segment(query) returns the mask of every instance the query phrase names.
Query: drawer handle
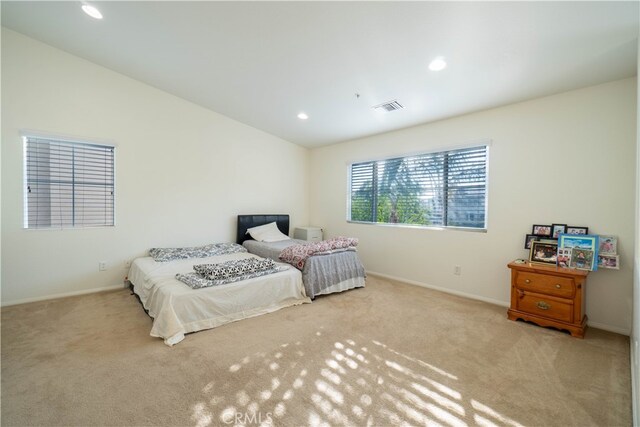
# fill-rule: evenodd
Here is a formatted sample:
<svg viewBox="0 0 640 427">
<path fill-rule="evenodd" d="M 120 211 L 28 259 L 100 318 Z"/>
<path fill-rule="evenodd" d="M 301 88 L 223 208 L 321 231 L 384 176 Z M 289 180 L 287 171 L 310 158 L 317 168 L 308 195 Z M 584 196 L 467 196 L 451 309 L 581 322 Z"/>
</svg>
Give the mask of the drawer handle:
<svg viewBox="0 0 640 427">
<path fill-rule="evenodd" d="M 555 286 L 558 290 L 559 288 L 560 290 L 561 286 L 560 284 L 556 284 Z"/>
<path fill-rule="evenodd" d="M 551 308 L 551 305 L 543 301 L 540 301 L 536 304 L 538 308 L 543 310 L 547 310 Z"/>
<path fill-rule="evenodd" d="M 531 283 L 531 280 L 530 279 L 526 279 L 525 282 L 527 284 Z"/>
</svg>

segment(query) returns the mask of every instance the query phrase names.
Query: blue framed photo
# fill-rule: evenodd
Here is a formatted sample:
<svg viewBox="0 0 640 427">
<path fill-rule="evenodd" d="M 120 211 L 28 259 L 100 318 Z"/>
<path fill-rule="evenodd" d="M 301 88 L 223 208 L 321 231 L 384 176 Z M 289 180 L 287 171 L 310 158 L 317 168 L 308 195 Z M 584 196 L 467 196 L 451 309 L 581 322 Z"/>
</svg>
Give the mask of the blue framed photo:
<svg viewBox="0 0 640 427">
<path fill-rule="evenodd" d="M 582 249 L 593 252 L 590 259 L 594 260 L 598 260 L 599 240 L 599 235 L 575 234 L 560 234 L 558 237 L 558 248 L 567 248 L 572 249 L 572 252 Z M 591 268 L 593 271 L 597 270 L 598 264 L 597 262 L 591 262 Z"/>
</svg>

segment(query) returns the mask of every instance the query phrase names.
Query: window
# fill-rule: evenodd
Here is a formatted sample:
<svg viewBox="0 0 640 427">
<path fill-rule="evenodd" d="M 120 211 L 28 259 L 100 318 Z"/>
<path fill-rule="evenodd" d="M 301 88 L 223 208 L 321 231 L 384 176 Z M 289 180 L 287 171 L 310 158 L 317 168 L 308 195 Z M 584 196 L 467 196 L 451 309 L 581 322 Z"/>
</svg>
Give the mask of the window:
<svg viewBox="0 0 640 427">
<path fill-rule="evenodd" d="M 114 226 L 114 146 L 64 141 L 48 138 L 24 136 L 25 205 L 24 228 L 62 228 L 108 226 Z"/>
<path fill-rule="evenodd" d="M 350 198 L 349 221 L 394 224 L 407 224 L 443 227 L 464 227 L 482 229 L 486 229 L 486 187 L 488 147 L 485 145 L 476 147 L 352 164 L 350 172 Z"/>
</svg>

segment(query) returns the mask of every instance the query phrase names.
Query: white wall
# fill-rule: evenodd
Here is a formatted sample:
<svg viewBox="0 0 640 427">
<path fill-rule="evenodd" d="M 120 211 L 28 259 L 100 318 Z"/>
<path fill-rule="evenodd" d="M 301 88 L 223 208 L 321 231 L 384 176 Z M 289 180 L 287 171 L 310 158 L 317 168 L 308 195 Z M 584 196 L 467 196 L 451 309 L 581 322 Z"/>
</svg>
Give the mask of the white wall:
<svg viewBox="0 0 640 427">
<path fill-rule="evenodd" d="M 2 304 L 121 285 L 126 274 L 124 262 L 155 246 L 183 246 L 235 240 L 235 215 L 243 213 L 290 213 L 293 227 L 308 224 L 308 150 L 275 137 L 4 28 L 2 38 L 2 266 Z M 22 143 L 19 132 L 25 128 L 53 134 L 116 142 L 116 228 L 59 230 L 23 230 Z M 98 261 L 106 260 L 110 268 L 105 272 L 98 272 Z"/>
<path fill-rule="evenodd" d="M 590 274 L 587 286 L 587 312 L 591 325 L 629 334 L 631 325 L 633 270 L 635 239 L 634 229 L 636 150 L 636 79 L 632 78 L 587 88 L 402 130 L 312 150 L 310 160 L 311 198 L 310 223 L 325 228 L 328 235 L 352 235 L 360 238 L 359 250 L 367 270 L 507 305 L 509 300 L 510 278 L 506 264 L 516 258 L 526 257 L 527 253 L 523 248 L 525 234 L 530 232 L 532 224 L 566 223 L 577 226 L 588 226 L 593 233 L 618 235 L 622 269 L 598 271 Z M 488 233 L 351 224 L 345 221 L 349 162 L 450 147 L 475 141 L 484 138 L 491 139 L 489 176 Z M 462 276 L 453 276 L 453 265 L 462 266 Z"/>
<path fill-rule="evenodd" d="M 639 351 L 640 329 L 640 107 L 637 111 L 636 130 L 637 134 L 636 145 L 637 149 L 636 166 L 636 199 L 635 222 L 635 234 L 636 238 L 634 262 L 633 287 L 633 314 L 632 331 L 630 343 L 631 363 L 632 393 L 633 426 L 640 426 L 640 355 Z M 640 70 L 640 33 L 637 41 L 638 47 L 638 52 L 637 59 L 638 63 L 637 70 Z M 636 100 L 636 106 L 640 98 L 640 86 L 639 84 Z"/>
</svg>

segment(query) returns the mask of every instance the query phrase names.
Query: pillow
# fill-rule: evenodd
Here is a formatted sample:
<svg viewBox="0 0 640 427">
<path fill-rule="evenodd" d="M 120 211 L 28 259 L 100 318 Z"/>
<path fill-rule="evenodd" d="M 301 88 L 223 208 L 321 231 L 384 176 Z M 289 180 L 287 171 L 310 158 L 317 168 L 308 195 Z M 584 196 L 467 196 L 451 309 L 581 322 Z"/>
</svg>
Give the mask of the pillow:
<svg viewBox="0 0 640 427">
<path fill-rule="evenodd" d="M 197 258 L 204 258 L 210 256 L 208 255 L 214 247 L 212 244 L 203 246 L 195 247 L 169 248 L 151 248 L 149 251 L 149 255 L 157 262 L 163 262 L 180 259 Z"/>
<path fill-rule="evenodd" d="M 180 259 L 199 258 L 204 258 L 219 255 L 241 252 L 247 252 L 246 248 L 234 243 L 218 243 L 195 247 L 167 248 L 151 248 L 149 251 L 149 255 L 157 262 L 166 262 Z"/>
<path fill-rule="evenodd" d="M 251 235 L 252 238 L 258 241 L 265 242 L 276 242 L 290 239 L 289 237 L 280 232 L 280 231 L 277 227 L 276 221 L 265 225 L 249 228 L 246 232 Z"/>
<path fill-rule="evenodd" d="M 242 276 L 248 273 L 252 273 L 274 269 L 276 266 L 274 261 L 270 259 L 263 259 L 249 258 L 251 259 L 233 260 L 217 264 L 199 264 L 193 266 L 194 271 L 201 276 L 209 280 L 216 280 L 227 279 L 231 277 Z"/>
</svg>

